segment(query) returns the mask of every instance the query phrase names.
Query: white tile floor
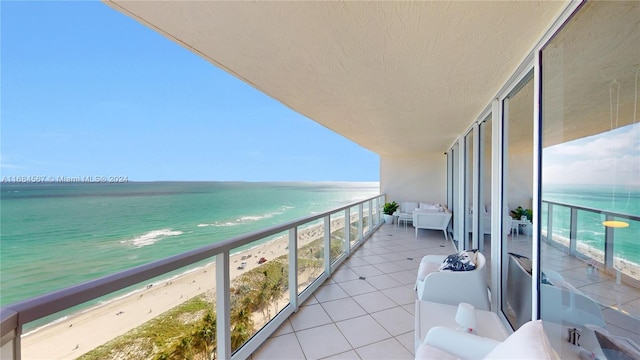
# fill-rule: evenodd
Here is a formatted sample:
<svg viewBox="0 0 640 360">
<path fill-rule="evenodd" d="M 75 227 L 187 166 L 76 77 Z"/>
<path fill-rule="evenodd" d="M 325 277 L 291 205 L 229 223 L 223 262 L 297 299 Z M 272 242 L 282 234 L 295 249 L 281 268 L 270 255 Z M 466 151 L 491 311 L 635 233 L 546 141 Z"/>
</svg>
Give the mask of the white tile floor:
<svg viewBox="0 0 640 360">
<path fill-rule="evenodd" d="M 326 283 L 251 356 L 251 360 L 266 359 L 414 359 L 414 303 L 417 295 L 413 289 L 420 260 L 426 254 L 453 254 L 455 250 L 451 242 L 445 242 L 441 231 L 420 230 L 418 238 L 410 225 L 407 230 L 384 224 L 377 232 L 344 262 Z M 611 275 L 599 274 L 587 276 L 585 263 L 543 244 L 545 255 L 545 265 L 559 272 L 579 289 L 603 304 L 603 310 L 608 330 L 613 334 L 630 338 L 640 344 L 640 330 L 637 319 L 640 315 L 640 290 L 627 286 L 622 290 L 614 288 L 615 280 Z M 510 250 L 531 251 L 530 238 L 523 241 L 510 243 Z M 632 317 L 628 317 L 612 309 L 617 307 Z"/>
<path fill-rule="evenodd" d="M 329 280 L 284 323 L 279 330 L 252 355 L 251 360 L 266 359 L 414 359 L 414 303 L 417 295 L 413 289 L 420 260 L 426 254 L 450 254 L 456 251 L 452 244 L 445 242 L 442 232 L 421 229 L 417 239 L 413 228 L 396 228 L 390 225 L 384 225 L 342 264 Z"/>
</svg>

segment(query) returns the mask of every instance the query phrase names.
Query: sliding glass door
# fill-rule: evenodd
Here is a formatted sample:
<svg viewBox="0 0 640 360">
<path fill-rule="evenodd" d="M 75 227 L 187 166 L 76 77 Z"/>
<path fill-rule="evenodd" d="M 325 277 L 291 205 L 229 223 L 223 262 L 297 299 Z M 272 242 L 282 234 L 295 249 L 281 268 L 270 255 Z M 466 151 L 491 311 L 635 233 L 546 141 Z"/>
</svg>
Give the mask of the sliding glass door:
<svg viewBox="0 0 640 360">
<path fill-rule="evenodd" d="M 532 296 L 532 231 L 531 214 L 533 191 L 533 112 L 534 96 L 533 73 L 529 73 L 509 94 L 502 102 L 503 111 L 502 186 L 502 204 L 498 208 L 492 207 L 493 216 L 502 216 L 501 253 L 501 280 L 502 311 L 514 329 L 518 328 L 524 323 L 531 320 Z"/>
</svg>

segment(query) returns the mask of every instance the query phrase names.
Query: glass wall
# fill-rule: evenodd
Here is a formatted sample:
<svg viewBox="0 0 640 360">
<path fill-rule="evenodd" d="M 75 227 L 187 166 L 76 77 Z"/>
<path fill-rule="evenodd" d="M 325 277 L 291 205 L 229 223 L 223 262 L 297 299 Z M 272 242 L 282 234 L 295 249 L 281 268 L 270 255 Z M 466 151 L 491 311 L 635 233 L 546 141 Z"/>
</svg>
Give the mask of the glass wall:
<svg viewBox="0 0 640 360">
<path fill-rule="evenodd" d="M 531 320 L 532 298 L 531 287 L 532 281 L 531 272 L 532 246 L 530 209 L 532 208 L 533 174 L 533 114 L 534 94 L 533 77 L 530 73 L 503 101 L 503 187 L 502 191 L 503 203 L 501 207 L 492 209 L 494 216 L 501 216 L 503 226 L 501 245 L 502 276 L 501 281 L 502 311 L 514 329 L 518 328 L 524 323 Z"/>
<path fill-rule="evenodd" d="M 479 162 L 479 183 L 477 198 L 480 205 L 479 212 L 479 242 L 478 246 L 485 256 L 488 262 L 486 267 L 487 271 L 487 283 L 491 285 L 491 268 L 490 264 L 491 248 L 491 195 L 492 167 L 491 158 L 492 154 L 491 150 L 492 142 L 492 130 L 491 113 L 479 124 Z"/>
<path fill-rule="evenodd" d="M 473 183 L 474 153 L 473 130 L 472 130 L 464 137 L 465 145 L 465 154 L 464 158 L 465 162 L 464 188 L 464 196 L 465 212 L 464 219 L 465 217 L 464 228 L 464 249 L 469 249 L 473 248 L 472 242 L 473 238 L 473 206 L 474 202 Z"/>
<path fill-rule="evenodd" d="M 458 200 L 460 195 L 458 189 L 458 185 L 460 180 L 460 176 L 458 168 L 459 160 L 459 144 L 455 143 L 451 151 L 452 163 L 451 161 L 452 169 L 452 201 L 449 205 L 453 215 L 452 218 L 452 228 L 454 244 L 456 248 L 460 249 L 459 243 L 460 238 L 460 234 L 458 234 L 458 225 L 459 221 L 463 221 L 463 217 L 461 218 L 459 209 L 457 209 Z M 461 213 L 464 214 L 464 211 Z"/>
<path fill-rule="evenodd" d="M 594 325 L 599 326 L 602 332 L 619 337 L 619 341 L 631 340 L 640 343 L 640 130 L 638 102 L 638 84 L 640 73 L 640 2 L 588 2 L 582 6 L 541 51 L 541 170 L 540 313 L 547 331 L 565 334 L 573 327 L 581 331 L 581 346 L 597 353 L 599 348 L 593 336 Z M 556 346 L 563 358 L 564 348 Z"/>
</svg>

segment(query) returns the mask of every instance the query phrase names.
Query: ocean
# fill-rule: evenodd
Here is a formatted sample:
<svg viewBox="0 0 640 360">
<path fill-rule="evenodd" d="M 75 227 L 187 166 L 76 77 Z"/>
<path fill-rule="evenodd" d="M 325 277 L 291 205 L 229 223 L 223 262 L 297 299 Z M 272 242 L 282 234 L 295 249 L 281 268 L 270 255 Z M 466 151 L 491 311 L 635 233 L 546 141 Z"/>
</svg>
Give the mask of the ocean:
<svg viewBox="0 0 640 360">
<path fill-rule="evenodd" d="M 63 288 L 250 232 L 331 209 L 377 195 L 379 191 L 379 183 L 353 183 L 343 182 L 309 183 L 201 182 L 129 182 L 125 183 L 57 183 L 23 184 L 3 183 L 0 188 L 0 305 L 5 305 Z"/>
</svg>

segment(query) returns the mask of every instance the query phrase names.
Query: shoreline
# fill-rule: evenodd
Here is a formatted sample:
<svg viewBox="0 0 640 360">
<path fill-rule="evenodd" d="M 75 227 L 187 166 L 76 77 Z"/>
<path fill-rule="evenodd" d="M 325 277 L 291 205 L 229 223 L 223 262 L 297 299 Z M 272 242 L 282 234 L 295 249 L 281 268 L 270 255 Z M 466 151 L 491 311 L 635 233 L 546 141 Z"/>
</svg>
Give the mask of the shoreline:
<svg viewBox="0 0 640 360">
<path fill-rule="evenodd" d="M 74 313 L 67 315 L 29 331 L 21 336 L 23 358 L 32 359 L 57 358 L 76 358 L 142 325 L 160 314 L 172 309 L 197 296 L 210 292 L 215 298 L 215 260 L 202 266 L 191 268 L 168 279 L 147 284 L 139 284 L 139 288 Z M 229 268 L 231 282 L 242 274 L 260 266 L 258 262 L 261 257 L 271 260 L 284 255 L 288 255 L 288 233 L 267 241 L 229 255 Z M 309 226 L 298 231 L 298 248 L 315 240 L 323 234 L 323 223 Z M 344 217 L 331 221 L 331 230 L 335 231 L 344 228 Z"/>
</svg>

